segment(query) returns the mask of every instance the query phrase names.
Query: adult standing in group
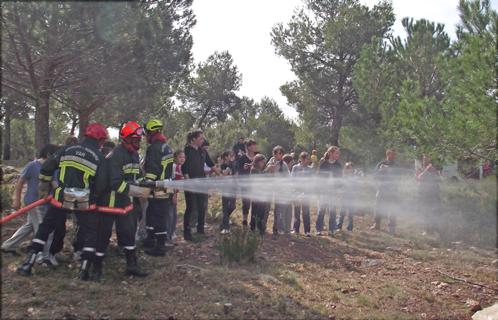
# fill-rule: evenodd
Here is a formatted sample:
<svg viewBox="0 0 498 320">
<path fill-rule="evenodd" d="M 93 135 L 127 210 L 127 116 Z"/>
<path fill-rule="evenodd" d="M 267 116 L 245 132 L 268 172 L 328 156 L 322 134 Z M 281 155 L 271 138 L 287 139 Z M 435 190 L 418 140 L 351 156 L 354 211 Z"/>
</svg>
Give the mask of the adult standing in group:
<svg viewBox="0 0 498 320">
<path fill-rule="evenodd" d="M 389 232 L 394 235 L 396 227 L 396 216 L 394 210 L 394 206 L 397 200 L 396 193 L 397 195 L 397 181 L 399 178 L 397 165 L 395 161 L 396 157 L 396 152 L 392 149 L 388 149 L 386 152 L 386 158 L 377 164 L 375 173 L 377 180 L 376 204 L 374 218 L 374 225 L 370 228 L 376 230 L 380 230 L 381 226 L 381 221 L 383 217 L 387 216 L 389 221 L 388 224 Z"/>
<path fill-rule="evenodd" d="M 245 153 L 236 160 L 236 175 L 244 176 L 248 176 L 250 173 L 252 164 L 255 156 L 256 156 L 257 144 L 255 140 L 249 139 L 246 144 L 247 153 Z M 245 195 L 249 191 L 245 189 L 240 190 L 242 200 L 243 226 L 248 226 L 248 217 L 251 206 L 251 199 Z M 251 213 L 251 226 L 253 226 L 255 222 L 254 217 Z"/>
<path fill-rule="evenodd" d="M 332 195 L 322 195 L 319 200 L 318 209 L 318 215 L 316 225 L 317 235 L 322 235 L 324 224 L 325 215 L 328 210 L 329 216 L 329 225 L 328 232 L 329 236 L 332 236 L 337 226 L 336 221 L 336 209 L 341 207 L 338 206 L 339 198 L 339 189 L 338 185 L 334 185 L 335 190 L 331 190 Z M 330 146 L 324 156 L 320 161 L 318 171 L 318 175 L 325 178 L 329 178 L 333 179 L 342 177 L 342 167 L 339 161 L 340 155 L 340 149 L 336 146 Z"/>
<path fill-rule="evenodd" d="M 204 134 L 202 130 L 195 130 L 187 134 L 187 143 L 184 150 L 186 160 L 182 167 L 182 171 L 185 179 L 206 178 L 205 164 L 219 174 L 219 169 L 216 168 L 208 153 L 201 148 L 205 140 Z M 208 202 L 208 195 L 206 194 L 185 191 L 186 210 L 184 216 L 184 240 L 191 241 L 193 240 L 191 232 L 191 221 L 195 216 L 197 219 L 196 229 L 198 234 L 204 234 L 205 218 Z"/>
<path fill-rule="evenodd" d="M 290 172 L 289 168 L 287 164 L 283 159 L 284 155 L 284 148 L 278 145 L 273 148 L 273 156 L 268 162 L 265 171 L 275 176 L 282 177 L 290 177 Z M 274 240 L 278 235 L 278 228 L 279 222 L 282 216 L 288 208 L 288 204 L 276 202 L 274 204 L 274 210 L 273 235 Z M 266 225 L 266 218 L 265 223 Z M 278 190 L 275 191 L 278 192 Z"/>
</svg>

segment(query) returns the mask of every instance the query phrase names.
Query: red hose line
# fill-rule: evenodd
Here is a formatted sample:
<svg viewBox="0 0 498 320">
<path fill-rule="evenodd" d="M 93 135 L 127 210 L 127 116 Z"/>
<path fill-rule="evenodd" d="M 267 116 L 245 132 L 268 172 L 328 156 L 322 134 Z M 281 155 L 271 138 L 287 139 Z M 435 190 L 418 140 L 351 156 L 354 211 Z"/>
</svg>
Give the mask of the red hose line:
<svg viewBox="0 0 498 320">
<path fill-rule="evenodd" d="M 50 201 L 52 197 L 48 196 L 46 197 L 38 200 L 14 212 L 4 217 L 2 217 L 0 221 L 0 225 L 13 219 L 18 216 L 23 214 L 36 207 Z"/>
</svg>

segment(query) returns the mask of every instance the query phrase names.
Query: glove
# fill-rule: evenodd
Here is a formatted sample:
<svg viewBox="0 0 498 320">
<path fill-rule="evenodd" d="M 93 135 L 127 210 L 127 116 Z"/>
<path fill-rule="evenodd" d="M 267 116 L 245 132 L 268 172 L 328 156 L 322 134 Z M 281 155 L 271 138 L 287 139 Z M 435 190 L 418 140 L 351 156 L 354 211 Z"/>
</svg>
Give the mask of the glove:
<svg viewBox="0 0 498 320">
<path fill-rule="evenodd" d="M 40 181 L 38 187 L 38 193 L 40 198 L 45 198 L 49 193 L 51 189 L 51 183 L 49 182 Z"/>
</svg>

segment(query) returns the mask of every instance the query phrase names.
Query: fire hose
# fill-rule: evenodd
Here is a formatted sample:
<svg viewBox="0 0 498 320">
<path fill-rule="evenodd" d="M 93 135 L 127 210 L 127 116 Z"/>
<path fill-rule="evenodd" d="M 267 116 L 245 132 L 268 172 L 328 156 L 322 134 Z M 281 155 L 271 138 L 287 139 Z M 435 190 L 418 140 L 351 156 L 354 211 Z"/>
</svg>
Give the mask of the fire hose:
<svg viewBox="0 0 498 320">
<path fill-rule="evenodd" d="M 13 219 L 21 215 L 26 213 L 36 207 L 44 204 L 52 200 L 52 196 L 48 196 L 40 199 L 0 219 L 0 225 Z M 96 209 L 97 212 L 119 215 L 127 214 L 129 212 L 134 208 L 132 204 L 124 208 L 113 208 L 98 206 Z M 144 181 L 138 184 L 140 187 L 147 188 L 162 187 L 163 189 L 169 180 L 163 181 L 146 182 Z"/>
<path fill-rule="evenodd" d="M 36 207 L 46 203 L 50 201 L 52 197 L 53 196 L 48 196 L 44 198 L 42 198 L 16 211 L 6 216 L 1 218 L 0 223 L 0 225 L 13 219 L 16 217 L 21 215 L 27 212 Z"/>
</svg>

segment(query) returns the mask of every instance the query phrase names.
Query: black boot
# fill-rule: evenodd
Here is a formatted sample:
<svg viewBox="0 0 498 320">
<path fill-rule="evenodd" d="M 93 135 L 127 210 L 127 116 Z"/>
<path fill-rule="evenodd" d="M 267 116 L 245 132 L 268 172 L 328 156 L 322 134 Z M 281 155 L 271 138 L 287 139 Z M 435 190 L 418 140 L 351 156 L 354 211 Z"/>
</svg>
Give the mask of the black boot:
<svg viewBox="0 0 498 320">
<path fill-rule="evenodd" d="M 94 260 L 93 267 L 91 273 L 90 278 L 92 281 L 99 282 L 101 278 L 102 274 L 103 258 L 103 256 L 96 256 Z"/>
<path fill-rule="evenodd" d="M 190 229 L 186 230 L 184 230 L 184 240 L 187 241 L 193 241 L 193 239 Z"/>
<path fill-rule="evenodd" d="M 155 245 L 156 244 L 154 230 L 150 229 L 147 229 L 147 235 L 146 239 L 144 239 L 143 243 L 143 247 L 146 248 L 153 248 Z"/>
<path fill-rule="evenodd" d="M 149 274 L 139 269 L 136 253 L 136 250 L 123 250 L 125 251 L 126 259 L 126 270 L 125 274 L 127 275 L 131 275 L 139 277 L 145 277 Z"/>
<path fill-rule="evenodd" d="M 31 251 L 29 251 L 26 259 L 20 267 L 18 267 L 17 272 L 19 274 L 24 276 L 28 276 L 31 275 L 31 271 L 34 264 L 36 260 L 37 252 Z"/>
<path fill-rule="evenodd" d="M 166 235 L 162 234 L 156 236 L 156 241 L 157 239 L 156 245 L 154 248 L 150 249 L 146 249 L 144 252 L 149 255 L 154 256 L 165 256 L 166 252 L 165 242 L 166 240 Z"/>
<path fill-rule="evenodd" d="M 79 279 L 84 281 L 88 281 L 90 276 L 90 271 L 91 265 L 92 263 L 90 259 L 85 259 L 81 261 L 81 262 L 79 274 Z"/>
</svg>

